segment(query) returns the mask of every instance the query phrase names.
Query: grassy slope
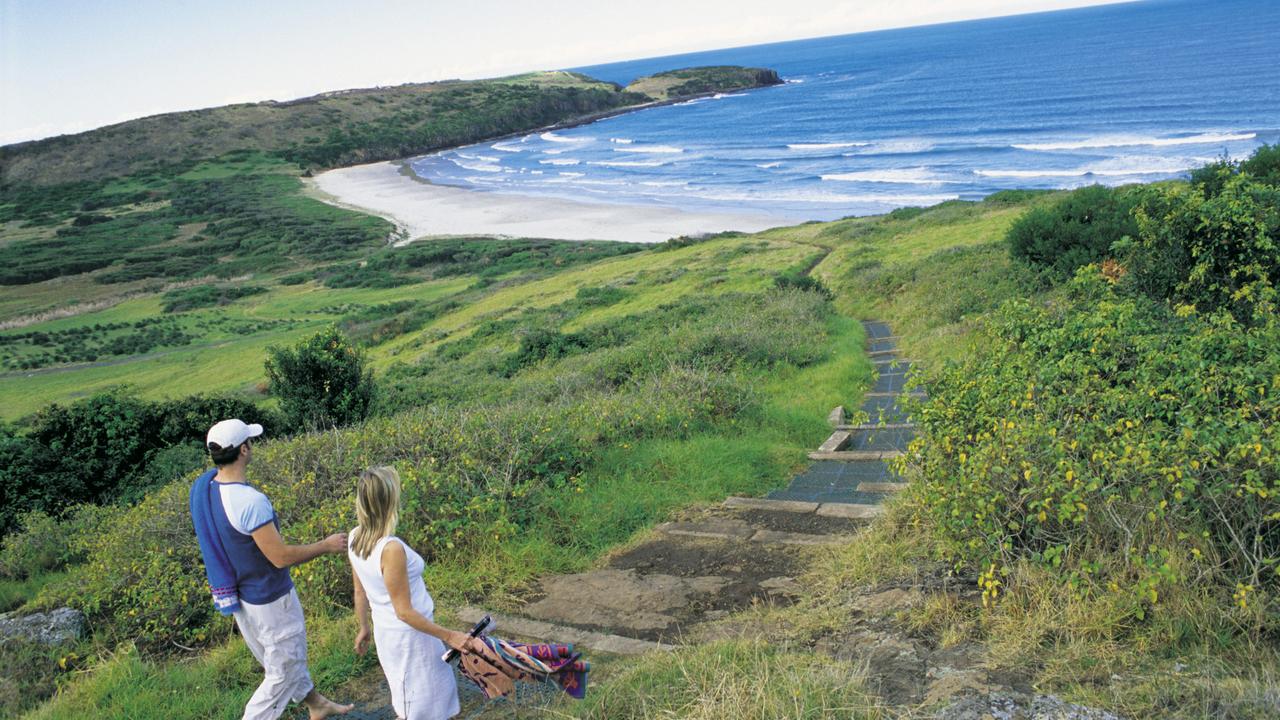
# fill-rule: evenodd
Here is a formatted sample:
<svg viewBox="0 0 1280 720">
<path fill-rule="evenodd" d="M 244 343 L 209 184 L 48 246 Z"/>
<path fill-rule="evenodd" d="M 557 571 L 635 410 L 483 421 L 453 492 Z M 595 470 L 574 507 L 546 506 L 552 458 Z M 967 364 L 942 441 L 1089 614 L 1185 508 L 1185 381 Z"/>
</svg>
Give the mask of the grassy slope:
<svg viewBox="0 0 1280 720">
<path fill-rule="evenodd" d="M 765 287 L 773 274 L 827 252 L 813 272 L 834 290 L 841 316 L 830 320 L 830 359 L 805 368 L 788 369 L 756 379 L 765 409 L 748 427 L 703 433 L 682 439 L 651 439 L 607 449 L 583 480 L 582 491 L 558 499 L 555 514 L 582 529 L 582 545 L 570 550 L 532 532 L 496 548 L 486 563 L 436 563 L 427 578 L 445 610 L 468 597 L 468 589 L 505 573 L 517 580 L 579 569 L 678 506 L 776 487 L 825 431 L 821 418 L 831 405 L 857 400 L 849 395 L 869 377 L 856 317 L 876 317 L 892 323 L 908 353 L 938 363 L 959 352 L 978 318 L 1007 297 L 1044 295 L 1035 277 L 1011 262 L 1000 239 L 1008 225 L 1033 199 L 1017 205 L 948 203 L 925 212 L 783 228 L 740 239 L 717 240 L 678 250 L 610 259 L 567 272 L 560 277 L 500 288 L 480 302 L 439 318 L 429 331 L 396 339 L 378 357 L 407 359 L 468 335 L 489 319 L 517 315 L 526 307 L 551 307 L 573 295 L 567 288 L 613 283 L 631 292 L 623 301 L 573 316 L 560 326 L 564 332 L 651 309 L 669 296 Z M 666 712 L 678 716 L 806 717 L 841 708 L 847 716 L 876 716 L 855 683 L 837 682 L 803 647 L 803 641 L 847 622 L 849 588 L 913 576 L 930 563 L 928 539 L 894 515 L 814 569 L 814 595 L 793 609 L 770 615 L 779 635 L 801 645 L 774 650 L 743 641 L 697 648 L 660 661 L 600 665 L 592 703 L 557 705 L 562 713 L 588 717 L 638 717 Z M 1063 636 L 1062 599 L 1035 578 L 1020 579 L 1030 594 L 1007 601 L 994 612 L 933 600 L 902 617 L 915 631 L 946 645 L 975 640 L 989 644 L 992 665 L 1028 672 L 1041 689 L 1141 716 L 1178 706 L 1180 717 L 1251 716 L 1280 669 L 1274 654 L 1255 648 L 1186 648 L 1183 654 L 1150 656 L 1153 636 L 1101 637 L 1088 628 L 1106 628 L 1105 609 L 1069 603 L 1069 622 L 1085 631 Z M 235 717 L 234 706 L 254 682 L 246 651 L 232 642 L 190 663 L 160 663 L 126 652 L 112 657 L 32 717 L 76 717 L 99 704 L 139 717 L 192 717 L 217 706 L 215 717 Z M 328 671 L 329 686 L 361 687 L 378 671 L 355 661 L 346 647 L 351 622 L 317 618 L 312 660 Z M 791 701 L 743 681 L 743 666 L 785 679 Z M 192 691 L 201 678 L 230 667 L 226 682 Z M 486 339 L 487 347 L 509 351 L 514 344 L 509 336 Z M 856 668 L 838 668 L 843 679 L 856 678 Z M 1110 682 L 1111 672 L 1124 674 L 1124 682 Z M 1187 673 L 1172 668 L 1188 663 Z"/>
<path fill-rule="evenodd" d="M 829 320 L 826 360 L 803 368 L 779 367 L 752 380 L 762 400 L 760 415 L 744 423 L 696 433 L 688 437 L 643 439 L 607 449 L 581 480 L 582 491 L 557 498 L 549 514 L 577 531 L 571 548 L 552 542 L 550 533 L 526 532 L 486 554 L 487 563 L 475 563 L 474 556 L 433 564 L 428 579 L 443 610 L 471 596 L 476 586 L 492 586 L 495 577 L 512 584 L 544 574 L 585 568 L 596 556 L 690 502 L 711 502 L 733 493 L 758 493 L 781 484 L 825 431 L 824 416 L 832 405 L 854 401 L 850 395 L 869 378 L 869 365 L 857 351 L 862 343 L 861 327 L 850 319 L 836 317 Z M 626 289 L 627 299 L 606 307 L 591 308 L 562 325 L 561 330 L 620 321 L 687 296 L 760 291 L 770 286 L 775 273 L 813 256 L 814 245 L 782 239 L 720 239 L 670 251 L 654 251 L 600 262 L 547 279 L 501 288 L 478 303 L 440 317 L 416 338 L 466 337 L 488 318 L 544 307 L 572 298 L 578 288 L 614 284 Z M 125 652 L 110 658 L 33 717 L 74 717 L 97 705 L 112 715 L 139 717 L 204 717 L 251 683 L 251 673 L 244 670 L 247 655 L 239 643 L 231 642 L 192 664 L 162 664 Z M 328 686 L 363 674 L 369 666 L 356 664 L 346 647 L 350 621 L 316 620 L 312 662 L 339 668 Z M 413 347 L 414 336 L 407 336 L 387 351 L 406 357 L 427 351 L 428 346 Z M 497 336 L 472 352 L 477 355 L 511 346 L 511 340 Z M 226 681 L 202 686 L 195 678 L 212 676 L 229 667 Z M 259 302 L 293 304 L 301 301 L 273 293 Z M 212 716 L 235 717 L 235 706 L 219 708 Z M 792 658 L 784 653 L 775 662 L 791 665 Z M 857 689 L 842 688 L 836 694 L 846 698 Z"/>
<path fill-rule="evenodd" d="M 469 589 L 500 576 L 515 582 L 542 574 L 583 569 L 596 557 L 684 504 L 715 501 L 730 493 L 758 493 L 781 484 L 825 431 L 824 416 L 831 406 L 857 401 L 849 393 L 867 381 L 869 368 L 861 354 L 861 328 L 851 317 L 883 314 L 868 297 L 842 291 L 836 303 L 846 317 L 833 319 L 829 328 L 829 360 L 803 369 L 780 368 L 755 382 L 764 402 L 761 415 L 747 426 L 699 434 L 683 439 L 651 439 L 607 449 L 582 479 L 582 491 L 560 497 L 553 514 L 581 530 L 580 542 L 570 550 L 536 533 L 524 534 L 496 549 L 489 563 L 443 563 L 432 566 L 428 579 L 444 608 L 468 598 Z M 660 304 L 722 292 L 755 291 L 770 285 L 776 273 L 825 257 L 815 272 L 833 287 L 848 287 L 847 276 L 869 254 L 890 267 L 927 255 L 932 249 L 957 244 L 979 244 L 997 237 L 1017 210 L 998 206 L 953 204 L 914 219 L 858 219 L 772 230 L 753 237 L 716 240 L 667 251 L 655 251 L 605 260 L 542 279 L 506 285 L 500 282 L 458 309 L 438 317 L 420 332 L 404 335 L 372 350 L 375 365 L 381 369 L 396 361 L 409 362 L 470 335 L 487 321 L 558 305 L 572 299 L 579 288 L 611 285 L 627 291 L 622 301 L 571 315 L 560 327 L 565 333 L 652 311 Z M 108 697 L 137 717 L 168 716 L 176 710 L 164 689 L 189 687 L 185 667 L 159 663 L 126 653 L 115 657 L 42 712 L 41 717 L 70 717 Z M 222 309 L 191 312 L 192 322 L 204 312 L 249 318 L 306 318 L 304 325 L 286 332 L 305 333 L 315 324 L 334 320 L 324 309 L 347 303 L 371 304 L 406 298 L 464 292 L 474 278 L 461 277 L 383 290 L 322 288 L 312 284 L 273 287 L 269 293 L 246 298 Z M 190 362 L 218 363 L 186 350 L 138 364 L 72 372 L 30 380 L 32 398 L 64 383 L 68 393 L 87 388 L 95 371 L 127 380 L 156 396 L 180 391 Z M 220 363 L 229 387 L 244 385 L 261 375 L 260 346 L 282 337 L 281 331 L 230 341 L 237 361 Z M 127 320 L 157 311 L 156 298 L 132 299 L 98 315 Z M 319 642 L 314 658 L 342 665 L 346 647 L 337 640 Z M 246 660 L 235 642 L 198 663 L 204 665 Z M 206 688 L 190 707 L 210 708 L 229 691 L 225 686 Z M 513 336 L 488 337 L 475 353 L 512 351 Z M 751 649 L 732 646 L 699 661 L 711 665 Z M 615 689 L 624 696 L 649 680 L 633 676 Z M 49 321 L 50 328 L 89 322 L 89 316 Z M 785 654 L 765 661 L 794 666 L 797 659 Z M 336 683 L 364 671 L 353 666 Z M 154 365 L 153 375 L 137 370 Z"/>
</svg>

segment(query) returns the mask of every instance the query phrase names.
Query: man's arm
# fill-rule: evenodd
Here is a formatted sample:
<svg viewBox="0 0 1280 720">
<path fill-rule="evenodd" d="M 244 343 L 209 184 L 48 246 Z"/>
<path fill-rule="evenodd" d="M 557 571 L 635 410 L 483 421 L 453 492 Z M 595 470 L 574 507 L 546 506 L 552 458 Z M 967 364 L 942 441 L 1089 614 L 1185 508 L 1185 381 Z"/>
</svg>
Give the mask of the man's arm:
<svg viewBox="0 0 1280 720">
<path fill-rule="evenodd" d="M 252 537 L 264 556 L 277 568 L 283 568 L 304 563 L 324 554 L 345 552 L 347 545 L 347 533 L 335 533 L 318 542 L 304 545 L 288 545 L 282 539 L 274 523 L 267 523 L 252 532 Z"/>
</svg>

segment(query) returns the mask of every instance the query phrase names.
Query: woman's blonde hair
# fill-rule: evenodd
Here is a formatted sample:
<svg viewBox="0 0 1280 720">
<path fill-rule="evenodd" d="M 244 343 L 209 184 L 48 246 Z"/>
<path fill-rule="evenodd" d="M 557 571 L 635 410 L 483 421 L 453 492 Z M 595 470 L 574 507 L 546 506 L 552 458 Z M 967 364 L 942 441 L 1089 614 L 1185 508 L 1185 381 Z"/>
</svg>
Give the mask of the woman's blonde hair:
<svg viewBox="0 0 1280 720">
<path fill-rule="evenodd" d="M 378 542 L 383 538 L 394 534 L 398 521 L 401 486 L 399 475 L 394 468 L 387 466 L 371 467 L 360 474 L 356 494 L 356 509 L 358 524 L 352 544 L 352 551 L 360 558 L 367 559 Z"/>
</svg>

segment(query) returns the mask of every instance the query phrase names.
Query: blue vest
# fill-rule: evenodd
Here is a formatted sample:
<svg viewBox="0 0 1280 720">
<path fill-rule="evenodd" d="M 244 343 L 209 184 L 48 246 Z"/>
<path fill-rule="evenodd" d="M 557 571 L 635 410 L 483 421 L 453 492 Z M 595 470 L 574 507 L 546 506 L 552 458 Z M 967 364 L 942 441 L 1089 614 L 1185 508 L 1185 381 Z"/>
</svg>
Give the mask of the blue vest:
<svg viewBox="0 0 1280 720">
<path fill-rule="evenodd" d="M 265 605 L 289 593 L 294 587 L 288 568 L 276 568 L 258 547 L 252 536 L 241 533 L 229 523 L 225 510 L 221 513 L 214 511 L 213 517 L 227 557 L 235 572 L 238 593 L 242 601 L 257 605 Z M 215 481 L 211 483 L 212 492 L 220 492 L 219 483 Z M 277 516 L 272 519 L 278 531 L 279 525 Z"/>
</svg>

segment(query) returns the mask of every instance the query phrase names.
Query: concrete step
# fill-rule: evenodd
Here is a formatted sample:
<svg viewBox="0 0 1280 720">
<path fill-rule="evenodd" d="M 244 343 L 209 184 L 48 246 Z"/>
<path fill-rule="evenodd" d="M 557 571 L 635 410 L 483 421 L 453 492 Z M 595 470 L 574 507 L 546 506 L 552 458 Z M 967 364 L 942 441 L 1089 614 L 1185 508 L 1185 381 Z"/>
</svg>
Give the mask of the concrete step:
<svg viewBox="0 0 1280 720">
<path fill-rule="evenodd" d="M 893 430 L 916 429 L 916 423 L 886 423 L 882 424 L 870 423 L 865 424 L 847 425 L 840 425 L 835 428 L 838 430 L 851 432 L 889 430 Z"/>
<path fill-rule="evenodd" d="M 848 462 L 874 460 L 886 460 L 895 458 L 903 453 L 899 450 L 872 450 L 868 451 L 846 451 L 824 452 L 812 452 L 808 454 L 810 460 L 828 460 Z"/>
<path fill-rule="evenodd" d="M 883 512 L 883 506 L 857 503 L 821 503 L 790 500 L 776 500 L 760 498 L 729 497 L 721 505 L 730 508 L 763 510 L 800 513 L 814 513 L 823 517 L 850 519 L 869 519 L 877 516 Z"/>
<path fill-rule="evenodd" d="M 819 545 L 840 542 L 848 539 L 847 535 L 788 532 L 758 527 L 739 522 L 710 520 L 699 522 L 674 522 L 661 524 L 655 529 L 668 535 L 763 543 L 774 543 L 788 545 Z"/>
<path fill-rule="evenodd" d="M 458 618 L 469 625 L 477 622 L 487 613 L 495 622 L 496 635 L 511 636 L 561 643 L 569 643 L 581 648 L 621 655 L 638 655 L 657 650 L 672 650 L 674 645 L 617 635 L 603 633 L 526 618 L 489 612 L 473 607 L 467 606 L 460 609 Z"/>
<path fill-rule="evenodd" d="M 849 519 L 865 519 L 869 520 L 883 514 L 885 510 L 882 505 L 872 505 L 845 503 L 823 503 L 816 512 L 819 516 Z"/>
<path fill-rule="evenodd" d="M 894 398 L 904 396 L 920 398 L 927 398 L 927 394 L 920 391 L 913 391 L 909 392 L 870 392 L 864 393 L 864 398 L 884 398 L 889 397 Z"/>
<path fill-rule="evenodd" d="M 805 513 L 812 513 L 818 509 L 820 503 L 812 502 L 773 500 L 762 498 L 730 497 L 721 503 L 726 508 Z"/>
<path fill-rule="evenodd" d="M 847 431 L 837 430 L 818 448 L 818 452 L 833 452 L 839 450 L 848 443 L 851 438 L 851 433 Z"/>
</svg>

